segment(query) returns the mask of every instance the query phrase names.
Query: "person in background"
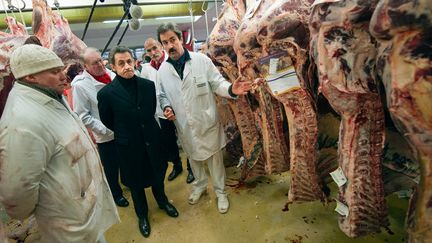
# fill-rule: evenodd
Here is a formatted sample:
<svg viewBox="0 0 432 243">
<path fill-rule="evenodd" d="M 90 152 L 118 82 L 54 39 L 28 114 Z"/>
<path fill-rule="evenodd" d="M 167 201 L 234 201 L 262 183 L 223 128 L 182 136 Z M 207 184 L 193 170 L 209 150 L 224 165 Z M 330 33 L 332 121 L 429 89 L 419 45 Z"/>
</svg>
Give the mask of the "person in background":
<svg viewBox="0 0 432 243">
<path fill-rule="evenodd" d="M 41 42 L 40 42 L 39 38 L 34 35 L 32 35 L 26 39 L 24 43 L 24 45 L 29 44 L 33 44 L 37 45 L 42 46 Z"/>
<path fill-rule="evenodd" d="M 71 83 L 74 78 L 78 75 L 82 73 L 83 69 L 81 63 L 77 62 L 70 64 L 64 69 L 64 72 L 66 76 L 67 85 L 66 86 L 63 95 L 66 96 L 69 106 L 73 109 L 72 91 L 71 87 L 72 89 Z"/>
<path fill-rule="evenodd" d="M 161 24 L 157 30 L 158 37 L 169 57 L 159 68 L 157 78 L 161 89 L 159 95 L 161 107 L 166 118 L 175 122 L 177 132 L 183 149 L 189 158 L 195 179 L 192 185 L 192 192 L 188 199 L 189 204 L 196 204 L 206 190 L 208 181 L 205 166 L 207 162 L 217 199 L 218 211 L 225 214 L 228 210 L 229 203 L 225 189 L 225 180 L 226 176 L 222 150 L 226 144 L 224 130 L 219 120 L 214 93 L 224 97 L 235 98 L 239 95 L 245 95 L 251 88 L 252 82 L 236 82 L 232 84 L 225 80 L 208 57 L 200 53 L 190 52 L 183 47 L 182 32 L 172 23 Z"/>
<path fill-rule="evenodd" d="M 96 48 L 87 47 L 81 55 L 81 60 L 84 66 L 84 71 L 73 79 L 72 84 L 73 92 L 74 110 L 83 122 L 91 131 L 96 142 L 102 162 L 104 166 L 104 170 L 115 202 L 119 207 L 126 207 L 130 204 L 125 197 L 119 183 L 119 161 L 121 158 L 117 156 L 113 132 L 109 129 L 101 122 L 98 109 L 97 94 L 105 85 L 111 82 L 115 75 L 112 71 L 105 69 L 100 53 Z"/>
<path fill-rule="evenodd" d="M 182 166 L 182 162 L 179 153 L 179 149 L 177 143 L 177 138 L 176 133 L 175 126 L 173 122 L 166 119 L 160 106 L 159 101 L 157 101 L 156 113 L 158 117 L 162 132 L 164 134 L 165 142 L 165 146 L 168 152 L 168 159 L 173 162 L 173 168 L 171 172 L 168 177 L 168 180 L 171 181 L 175 179 L 183 170 Z M 156 83 L 157 77 L 157 72 L 161 64 L 168 59 L 168 54 L 166 54 L 163 48 L 159 42 L 152 38 L 149 38 L 145 41 L 144 46 L 146 53 L 151 59 L 150 63 L 144 64 L 141 73 L 141 77 L 148 79 Z M 187 160 L 187 165 L 188 175 L 186 181 L 189 185 L 194 179 L 194 177 L 190 165 L 189 160 Z M 159 91 L 159 85 L 155 83 L 156 89 L 156 93 L 160 92 Z"/>
<path fill-rule="evenodd" d="M 109 58 L 112 69 L 117 75 L 114 80 L 99 91 L 97 97 L 100 117 L 102 122 L 114 133 L 116 147 L 122 159 L 120 166 L 122 183 L 130 188 L 135 211 L 139 221 L 139 229 L 144 237 L 149 237 L 151 230 L 148 215 L 148 206 L 144 188 L 150 187 L 160 209 L 164 210 L 169 217 L 178 217 L 178 213 L 175 207 L 169 202 L 164 189 L 164 178 L 167 166 L 160 127 L 155 119 L 156 99 L 155 86 L 153 82 L 139 77 L 134 74 L 134 59 L 131 50 L 125 47 L 118 46 L 111 49 Z"/>
<path fill-rule="evenodd" d="M 11 70 L 17 80 L 9 96 L 3 115 L 0 120 L 0 155 L 2 159 L 0 187 L 0 200 L 10 217 L 21 220 L 34 214 L 42 242 L 58 243 L 69 242 L 105 242 L 103 234 L 108 228 L 120 220 L 104 174 L 98 153 L 84 125 L 76 114 L 72 112 L 62 94 L 66 84 L 66 77 L 63 71 L 64 66 L 61 60 L 53 51 L 34 44 L 28 44 L 17 48 L 10 57 Z"/>
</svg>

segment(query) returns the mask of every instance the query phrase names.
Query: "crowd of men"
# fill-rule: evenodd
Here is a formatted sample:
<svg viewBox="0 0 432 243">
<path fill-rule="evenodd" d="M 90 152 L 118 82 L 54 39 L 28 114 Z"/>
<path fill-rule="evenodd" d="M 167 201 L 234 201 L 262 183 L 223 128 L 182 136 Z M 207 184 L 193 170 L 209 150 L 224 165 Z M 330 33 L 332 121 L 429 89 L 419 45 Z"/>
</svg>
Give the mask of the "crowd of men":
<svg viewBox="0 0 432 243">
<path fill-rule="evenodd" d="M 119 222 L 116 206 L 126 207 L 130 204 L 124 196 L 119 181 L 130 190 L 140 232 L 146 238 L 151 232 L 145 188 L 150 187 L 159 208 L 171 217 L 178 217 L 179 213 L 166 196 L 164 181 L 168 161 L 173 162 L 173 169 L 168 177 L 169 182 L 174 179 L 183 171 L 177 140 L 178 139 L 187 157 L 188 183 L 192 183 L 192 191 L 188 199 L 190 205 L 196 204 L 207 188 L 208 178 L 205 166 L 207 165 L 217 199 L 217 208 L 220 213 L 227 213 L 229 202 L 225 188 L 225 172 L 222 151 L 226 144 L 223 128 L 219 120 L 214 94 L 233 99 L 248 92 L 251 88 L 251 82 L 227 82 L 207 56 L 184 49 L 181 31 L 171 22 L 157 28 L 157 41 L 152 38 L 146 40 L 144 46 L 151 61 L 143 65 L 137 76 L 135 60 L 130 49 L 120 46 L 113 47 L 109 54 L 109 63 L 111 70 L 107 69 L 99 51 L 93 48 L 86 48 L 81 56 L 82 73 L 72 72 L 70 66 L 65 68 L 63 62 L 54 52 L 35 43 L 23 45 L 14 51 L 10 59 L 10 67 L 16 81 L 9 95 L 3 115 L 0 120 L 0 155 L 2 163 L 0 170 L 0 200 L 11 218 L 24 219 L 34 214 L 43 242 L 105 242 L 103 233 L 111 226 Z M 72 99 L 67 100 L 63 94 L 71 80 Z"/>
</svg>

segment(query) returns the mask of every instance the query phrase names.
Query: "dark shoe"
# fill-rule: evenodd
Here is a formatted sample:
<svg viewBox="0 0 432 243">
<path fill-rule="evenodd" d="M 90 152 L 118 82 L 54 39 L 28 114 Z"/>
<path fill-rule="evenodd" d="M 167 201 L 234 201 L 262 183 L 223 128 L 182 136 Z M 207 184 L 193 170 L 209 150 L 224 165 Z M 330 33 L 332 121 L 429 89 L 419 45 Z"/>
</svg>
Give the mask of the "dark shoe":
<svg viewBox="0 0 432 243">
<path fill-rule="evenodd" d="M 168 177 L 168 181 L 172 181 L 173 180 L 183 171 L 182 167 L 177 167 L 176 169 L 176 166 L 174 166 L 172 171 L 169 175 Z"/>
<path fill-rule="evenodd" d="M 126 207 L 130 204 L 129 203 L 125 197 L 121 196 L 122 197 L 115 198 L 114 200 L 117 206 L 122 207 Z"/>
<path fill-rule="evenodd" d="M 144 217 L 139 219 L 139 229 L 142 235 L 147 238 L 150 234 L 151 233 L 151 229 L 149 221 L 147 218 L 148 217 Z"/>
<path fill-rule="evenodd" d="M 187 184 L 188 184 L 192 183 L 195 179 L 194 175 L 193 175 L 192 171 L 188 171 L 188 175 L 186 179 Z"/>
<path fill-rule="evenodd" d="M 179 214 L 175 207 L 172 204 L 168 203 L 163 206 L 159 206 L 160 209 L 164 210 L 167 214 L 168 216 L 173 217 L 178 217 Z"/>
</svg>

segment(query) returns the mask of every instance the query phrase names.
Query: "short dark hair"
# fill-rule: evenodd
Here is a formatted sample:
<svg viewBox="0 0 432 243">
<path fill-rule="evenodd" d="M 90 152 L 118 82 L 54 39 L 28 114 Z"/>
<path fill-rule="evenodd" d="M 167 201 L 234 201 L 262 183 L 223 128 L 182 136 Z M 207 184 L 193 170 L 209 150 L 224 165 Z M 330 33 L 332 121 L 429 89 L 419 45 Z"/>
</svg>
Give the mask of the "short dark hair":
<svg viewBox="0 0 432 243">
<path fill-rule="evenodd" d="M 124 46 L 116 46 L 112 48 L 109 53 L 109 59 L 110 64 L 114 64 L 115 66 L 115 54 L 119 53 L 123 53 L 127 52 L 132 56 L 130 57 L 134 58 L 134 56 L 131 50 L 128 48 Z"/>
<path fill-rule="evenodd" d="M 160 38 L 160 34 L 161 34 L 165 33 L 169 31 L 173 31 L 177 36 L 180 39 L 178 40 L 182 40 L 182 32 L 178 29 L 177 25 L 171 22 L 166 22 L 168 23 L 164 23 L 158 27 L 157 32 L 158 41 L 161 43 L 162 43 Z"/>
</svg>

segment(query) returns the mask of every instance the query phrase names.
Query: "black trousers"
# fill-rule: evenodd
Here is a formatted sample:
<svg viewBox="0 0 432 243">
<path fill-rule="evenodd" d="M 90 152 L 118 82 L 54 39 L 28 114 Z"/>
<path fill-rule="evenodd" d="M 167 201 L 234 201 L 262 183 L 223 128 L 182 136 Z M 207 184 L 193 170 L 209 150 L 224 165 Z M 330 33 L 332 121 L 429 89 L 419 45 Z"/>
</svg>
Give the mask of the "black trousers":
<svg viewBox="0 0 432 243">
<path fill-rule="evenodd" d="M 144 188 L 130 188 L 135 211 L 138 218 L 148 217 L 148 206 L 147 202 L 146 195 Z M 162 207 L 168 203 L 168 200 L 164 190 L 164 185 L 163 181 L 155 184 L 151 187 L 153 195 L 157 203 L 160 207 Z"/>
<path fill-rule="evenodd" d="M 124 195 L 119 183 L 119 167 L 117 151 L 114 140 L 103 143 L 97 143 L 100 156 L 104 169 L 105 174 L 111 191 L 114 198 L 118 198 Z"/>
<path fill-rule="evenodd" d="M 159 118 L 160 123 L 163 136 L 164 143 L 168 154 L 168 160 L 174 162 L 172 163 L 176 166 L 181 166 L 181 161 L 179 153 L 179 149 L 177 143 L 176 129 L 174 124 L 173 122 L 166 119 Z"/>
<path fill-rule="evenodd" d="M 164 136 L 164 139 L 169 156 L 168 155 L 169 161 L 173 162 L 174 166 L 178 166 L 181 167 L 181 161 L 179 153 L 179 149 L 177 143 L 177 139 L 176 130 L 175 126 L 173 122 L 166 119 L 159 118 L 160 123 L 162 132 Z M 187 161 L 187 170 L 191 172 L 190 164 L 188 158 Z"/>
</svg>

